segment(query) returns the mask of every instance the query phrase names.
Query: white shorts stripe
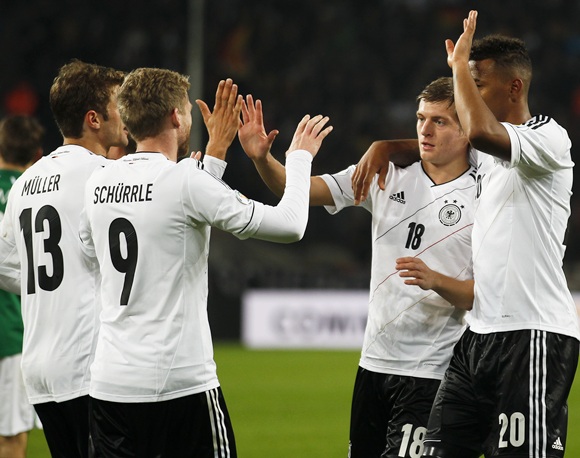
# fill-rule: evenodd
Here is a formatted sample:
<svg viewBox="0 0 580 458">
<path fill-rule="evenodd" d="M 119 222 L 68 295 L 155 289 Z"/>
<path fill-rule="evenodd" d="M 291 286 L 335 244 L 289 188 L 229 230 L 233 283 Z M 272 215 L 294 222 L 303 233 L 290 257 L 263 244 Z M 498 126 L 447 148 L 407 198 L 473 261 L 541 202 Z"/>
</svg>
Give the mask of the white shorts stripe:
<svg viewBox="0 0 580 458">
<path fill-rule="evenodd" d="M 547 361 L 546 354 L 547 350 L 546 339 L 546 332 L 542 331 L 532 330 L 530 342 L 530 367 L 529 388 L 530 388 L 528 429 L 529 433 L 529 454 L 530 458 L 546 458 L 547 452 L 546 398 Z"/>
<path fill-rule="evenodd" d="M 224 421 L 225 417 L 218 400 L 218 388 L 207 391 L 206 394 L 212 431 L 214 450 L 214 458 L 230 458 L 230 453 L 229 442 L 227 434 L 227 429 Z"/>
</svg>

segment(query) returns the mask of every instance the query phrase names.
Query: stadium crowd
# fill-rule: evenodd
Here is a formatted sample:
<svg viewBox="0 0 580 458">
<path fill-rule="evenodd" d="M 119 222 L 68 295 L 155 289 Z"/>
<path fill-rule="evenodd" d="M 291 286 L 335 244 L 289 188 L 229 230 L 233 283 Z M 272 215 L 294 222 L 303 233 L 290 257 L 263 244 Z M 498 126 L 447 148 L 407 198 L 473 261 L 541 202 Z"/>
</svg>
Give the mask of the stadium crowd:
<svg viewBox="0 0 580 458">
<path fill-rule="evenodd" d="M 451 74 L 445 62 L 444 39 L 458 36 L 458 25 L 472 3 L 465 0 L 367 0 L 320 1 L 292 0 L 210 0 L 204 5 L 204 99 L 211 100 L 217 81 L 231 76 L 244 94 L 251 93 L 263 101 L 266 127 L 281 130 L 272 150 L 277 157 L 283 156 L 283 145 L 288 145 L 296 123 L 305 112 L 328 114 L 334 127 L 315 163 L 313 171 L 338 171 L 357 161 L 374 139 L 414 136 L 415 96 L 428 81 Z M 6 62 L 0 75 L 0 115 L 22 111 L 36 115 L 47 128 L 45 151 L 59 146 L 60 138 L 48 106 L 48 91 L 57 68 L 74 57 L 123 70 L 144 66 L 162 67 L 187 72 L 187 10 L 194 0 L 154 0 L 144 8 L 140 2 L 106 0 L 88 5 L 70 0 L 58 2 L 34 0 L 24 3 L 7 1 L 0 16 L 0 50 Z M 211 292 L 236 304 L 241 292 L 248 287 L 307 287 L 368 288 L 371 247 L 369 229 L 370 216 L 354 210 L 331 218 L 323 209 L 313 209 L 304 241 L 290 248 L 254 241 L 242 244 L 229 235 L 214 231 L 210 261 Z M 579 0 L 517 1 L 508 3 L 486 2 L 479 4 L 480 19 L 477 36 L 495 32 L 522 37 L 528 45 L 535 67 L 530 103 L 533 115 L 537 107 L 567 128 L 575 151 L 580 143 L 580 30 L 575 26 L 580 10 Z M 276 203 L 236 141 L 228 156 L 227 182 L 254 199 Z M 571 289 L 580 289 L 580 239 L 574 236 L 580 228 L 580 192 L 575 191 L 565 265 Z"/>
</svg>

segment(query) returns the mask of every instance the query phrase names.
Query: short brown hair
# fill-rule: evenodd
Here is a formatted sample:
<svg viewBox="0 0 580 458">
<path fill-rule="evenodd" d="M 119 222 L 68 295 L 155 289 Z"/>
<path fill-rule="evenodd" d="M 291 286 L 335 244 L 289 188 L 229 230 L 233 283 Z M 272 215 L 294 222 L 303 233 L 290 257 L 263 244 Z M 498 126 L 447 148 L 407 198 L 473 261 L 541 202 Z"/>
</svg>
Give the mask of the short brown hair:
<svg viewBox="0 0 580 458">
<path fill-rule="evenodd" d="M 121 118 L 127 129 L 133 138 L 138 141 L 158 135 L 163 127 L 162 120 L 176 108 L 185 110 L 184 102 L 187 98 L 190 85 L 188 77 L 170 70 L 154 68 L 138 68 L 128 74 L 118 94 L 118 105 Z"/>
<path fill-rule="evenodd" d="M 98 65 L 87 63 L 75 59 L 61 67 L 50 89 L 50 106 L 59 130 L 64 137 L 75 138 L 82 138 L 82 129 L 85 115 L 88 111 L 93 110 L 102 115 L 104 119 L 108 120 L 107 106 L 110 100 L 113 88 L 121 85 L 124 78 L 124 72 Z"/>
<path fill-rule="evenodd" d="M 24 115 L 8 115 L 0 121 L 0 155 L 6 163 L 21 166 L 25 166 L 31 162 L 42 148 L 42 142 L 44 137 L 45 131 L 44 127 L 40 124 L 36 118 Z"/>
<path fill-rule="evenodd" d="M 437 103 L 446 102 L 448 107 L 451 107 L 454 103 L 454 98 L 453 79 L 450 77 L 440 77 L 430 83 L 421 91 L 416 100 L 419 102 L 423 100 L 430 103 Z"/>
</svg>

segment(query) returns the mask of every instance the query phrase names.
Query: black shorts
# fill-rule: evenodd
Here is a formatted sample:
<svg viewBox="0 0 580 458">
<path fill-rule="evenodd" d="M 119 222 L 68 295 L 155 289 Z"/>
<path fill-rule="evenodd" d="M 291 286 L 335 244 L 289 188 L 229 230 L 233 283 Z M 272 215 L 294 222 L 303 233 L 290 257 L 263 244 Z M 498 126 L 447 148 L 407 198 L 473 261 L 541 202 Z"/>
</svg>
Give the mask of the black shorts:
<svg viewBox="0 0 580 458">
<path fill-rule="evenodd" d="M 442 456 L 452 458 L 477 458 L 482 452 L 487 457 L 536 457 L 563 458 L 566 443 L 568 410 L 567 401 L 578 363 L 579 343 L 575 338 L 543 331 L 525 330 L 487 334 L 475 334 L 468 329 L 455 346 L 453 357 L 435 400 L 425 441 L 426 456 Z"/>
<path fill-rule="evenodd" d="M 90 426 L 95 458 L 146 458 L 150 457 L 163 458 L 236 458 L 237 454 L 233 430 L 221 389 L 219 387 L 205 392 L 160 402 L 140 403 L 121 403 L 92 399 Z"/>
<path fill-rule="evenodd" d="M 89 411 L 90 399 L 88 395 L 59 403 L 53 402 L 35 404 L 34 407 L 41 421 L 48 446 L 52 457 L 55 458 L 85 458 L 89 456 Z"/>
<path fill-rule="evenodd" d="M 371 458 L 420 457 L 423 450 L 423 441 L 432 404 L 440 382 L 439 380 L 412 377 L 372 372 L 359 367 L 356 378 L 352 402 L 350 432 L 349 458 Z"/>
</svg>

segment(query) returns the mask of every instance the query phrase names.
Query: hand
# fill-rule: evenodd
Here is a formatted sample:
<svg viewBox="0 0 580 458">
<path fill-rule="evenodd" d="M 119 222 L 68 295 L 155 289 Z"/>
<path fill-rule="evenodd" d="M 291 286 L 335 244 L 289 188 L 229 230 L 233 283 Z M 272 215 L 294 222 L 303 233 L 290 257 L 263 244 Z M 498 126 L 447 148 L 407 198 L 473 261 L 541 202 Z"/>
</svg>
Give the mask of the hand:
<svg viewBox="0 0 580 458">
<path fill-rule="evenodd" d="M 463 24 L 464 31 L 458 39 L 455 45 L 452 40 L 447 39 L 445 42 L 447 54 L 447 61 L 450 68 L 453 69 L 455 64 L 460 63 L 468 64 L 470 53 L 476 26 L 477 12 L 478 11 L 472 10 L 469 13 L 468 18 L 464 19 Z"/>
<path fill-rule="evenodd" d="M 267 134 L 264 126 L 263 119 L 262 104 L 259 99 L 254 103 L 252 95 L 247 95 L 246 102 L 242 104 L 242 125 L 238 132 L 238 137 L 242 146 L 248 157 L 254 161 L 264 159 L 268 154 L 275 139 L 279 132 L 278 130 L 273 130 Z"/>
<path fill-rule="evenodd" d="M 192 152 L 191 151 L 190 158 L 195 159 L 199 161 L 201 160 L 202 155 L 201 151 L 195 152 L 196 151 Z"/>
<path fill-rule="evenodd" d="M 209 135 L 209 140 L 206 149 L 206 154 L 212 155 L 221 159 L 225 159 L 227 149 L 232 143 L 241 124 L 240 117 L 243 100 L 242 96 L 237 94 L 238 86 L 229 79 L 220 81 L 217 88 L 213 113 L 209 109 L 206 103 L 201 100 L 196 100 Z"/>
<path fill-rule="evenodd" d="M 386 177 L 389 165 L 388 156 L 385 160 L 383 150 L 378 147 L 379 142 L 373 142 L 357 164 L 351 181 L 354 194 L 354 202 L 356 206 L 367 199 L 370 186 L 376 174 L 379 173 L 378 184 L 381 190 L 386 190 Z"/>
<path fill-rule="evenodd" d="M 440 274 L 430 269 L 420 258 L 412 257 L 404 257 L 396 259 L 396 268 L 399 272 L 399 276 L 403 278 L 409 278 L 403 282 L 408 285 L 415 285 L 424 290 L 432 290 L 437 287 Z"/>
<path fill-rule="evenodd" d="M 325 137 L 333 130 L 333 126 L 324 127 L 329 120 L 327 116 L 318 115 L 312 118 L 308 115 L 305 115 L 299 123 L 293 137 L 292 141 L 288 150 L 286 156 L 291 152 L 299 149 L 308 151 L 315 157 Z"/>
</svg>

